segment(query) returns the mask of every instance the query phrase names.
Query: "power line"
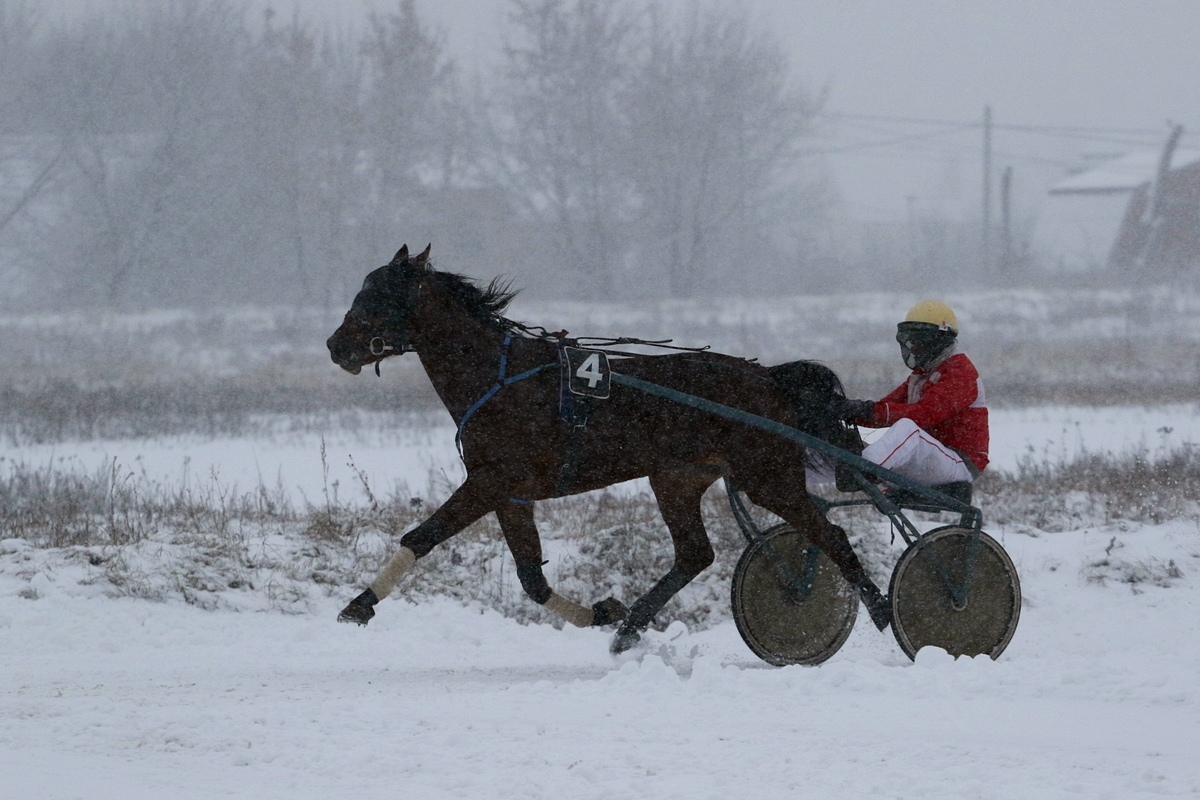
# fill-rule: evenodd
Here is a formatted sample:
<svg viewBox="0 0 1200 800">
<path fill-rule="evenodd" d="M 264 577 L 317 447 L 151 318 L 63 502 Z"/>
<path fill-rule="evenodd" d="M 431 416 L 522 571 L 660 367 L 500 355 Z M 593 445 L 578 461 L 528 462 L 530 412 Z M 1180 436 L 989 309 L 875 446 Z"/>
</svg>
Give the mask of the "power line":
<svg viewBox="0 0 1200 800">
<path fill-rule="evenodd" d="M 1137 138 L 1131 138 L 1127 136 L 1071 134 L 1051 134 L 1037 131 L 1034 135 L 1048 136 L 1058 140 L 1066 140 L 1076 142 L 1109 145 L 1127 148 L 1150 148 L 1157 149 L 1161 146 L 1162 140 L 1161 136 Z"/>
<path fill-rule="evenodd" d="M 962 139 L 952 140 L 945 138 L 949 134 L 961 133 L 965 129 L 953 129 L 875 140 L 859 141 L 842 144 L 832 135 L 816 137 L 818 142 L 824 142 L 824 146 L 816 146 L 800 153 L 805 156 L 850 153 L 858 153 L 865 156 L 890 155 L 900 157 L 916 154 L 932 157 L 977 157 L 978 148 L 973 138 L 969 141 Z M 1006 158 L 1057 164 L 1066 166 L 1074 160 L 1027 152 L 1019 152 L 1006 148 L 997 148 L 997 154 Z"/>
<path fill-rule="evenodd" d="M 1144 136 L 1163 136 L 1169 132 L 1162 129 L 1050 125 L 1038 125 L 1022 123 L 992 123 L 993 129 L 1058 134 L 1082 134 Z M 981 121 L 953 120 L 854 113 L 848 112 L 831 112 L 823 115 L 831 119 L 861 120 L 883 122 L 898 124 L 912 124 L 946 126 L 966 126 L 978 128 L 982 126 Z"/>
<path fill-rule="evenodd" d="M 976 144 L 954 134 L 981 130 L 982 121 L 851 113 L 831 112 L 821 116 L 834 125 L 810 142 L 814 145 L 797 153 L 800 158 L 837 157 L 866 158 L 888 160 L 920 160 L 971 159 L 977 155 Z M 1165 132 L 1161 129 L 1010 123 L 993 123 L 992 129 L 1010 133 L 1040 136 L 1120 149 L 1159 149 Z M 1044 151 L 1045 147 L 1031 144 L 1027 147 L 997 149 L 993 154 L 1011 164 L 1022 164 L 1068 170 L 1078 166 L 1078 159 Z M 935 129 L 904 132 L 909 125 Z"/>
<path fill-rule="evenodd" d="M 1014 133 L 1019 133 L 1085 142 L 1097 143 L 1127 147 L 1158 147 L 1162 140 L 1162 132 L 1156 132 L 1152 135 L 1145 133 L 1083 133 L 1081 129 L 1072 129 L 1065 126 L 1054 128 L 1043 126 L 1006 125 L 996 123 L 992 128 Z M 849 119 L 841 122 L 852 127 L 880 133 L 884 133 L 885 129 L 873 120 L 863 120 Z M 961 129 L 979 130 L 980 123 L 958 123 Z M 930 121 L 921 124 L 931 124 L 946 125 L 948 121 Z M 1118 129 L 1098 129 L 1092 129 L 1098 131 Z M 895 131 L 894 126 L 885 132 Z"/>
<path fill-rule="evenodd" d="M 922 142 L 938 137 L 968 129 L 972 126 L 963 125 L 953 129 L 924 133 L 905 135 L 885 140 L 862 142 L 827 148 L 803 150 L 798 154 L 803 156 L 826 155 L 867 149 L 887 147 L 910 142 Z"/>
<path fill-rule="evenodd" d="M 918 158 L 925 159 L 969 157 L 977 151 L 973 143 L 947 141 L 947 137 L 959 133 L 979 130 L 983 124 L 976 121 L 833 112 L 824 115 L 825 119 L 841 124 L 865 134 L 874 134 L 885 138 L 845 142 L 845 134 L 850 132 L 843 129 L 841 138 L 834 132 L 827 132 L 824 146 L 815 146 L 797 153 L 801 157 L 815 157 L 854 154 L 858 157 L 885 158 Z M 1014 123 L 1004 124 L 994 123 L 992 127 L 1006 132 L 1037 135 L 1126 149 L 1158 149 L 1164 131 L 1134 128 L 1040 125 Z M 1007 148 L 995 154 L 1010 162 L 1033 164 L 1068 169 L 1077 163 L 1075 159 L 1033 152 L 1013 152 Z M 903 127 L 913 125 L 939 128 L 902 134 Z"/>
<path fill-rule="evenodd" d="M 918 160 L 943 161 L 949 158 L 969 160 L 979 157 L 976 144 L 926 141 L 912 141 L 906 146 L 889 148 L 880 142 L 861 143 L 856 145 L 836 146 L 806 150 L 797 155 L 803 157 L 850 154 L 857 158 L 867 158 L 885 160 Z M 995 149 L 994 154 L 1009 163 L 1033 164 L 1068 169 L 1078 164 L 1075 159 L 1039 155 L 1017 152 L 1005 149 Z"/>
</svg>

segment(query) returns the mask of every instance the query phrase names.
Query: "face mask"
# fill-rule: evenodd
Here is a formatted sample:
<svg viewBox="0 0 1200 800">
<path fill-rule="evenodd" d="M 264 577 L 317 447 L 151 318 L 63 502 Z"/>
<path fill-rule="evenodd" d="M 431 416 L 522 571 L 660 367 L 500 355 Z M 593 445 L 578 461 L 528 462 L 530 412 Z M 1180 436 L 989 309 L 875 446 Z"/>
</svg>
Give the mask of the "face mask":
<svg viewBox="0 0 1200 800">
<path fill-rule="evenodd" d="M 923 368 L 931 363 L 954 343 L 956 336 L 954 332 L 923 323 L 901 323 L 898 327 L 896 339 L 900 346 L 902 359 L 909 369 Z"/>
</svg>

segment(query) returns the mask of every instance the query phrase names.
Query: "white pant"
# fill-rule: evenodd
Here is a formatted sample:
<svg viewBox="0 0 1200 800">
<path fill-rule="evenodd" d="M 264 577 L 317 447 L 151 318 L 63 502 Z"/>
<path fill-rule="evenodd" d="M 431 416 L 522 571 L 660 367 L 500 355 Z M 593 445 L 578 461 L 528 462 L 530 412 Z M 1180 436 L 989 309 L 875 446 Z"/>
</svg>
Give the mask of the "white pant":
<svg viewBox="0 0 1200 800">
<path fill-rule="evenodd" d="M 901 419 L 887 429 L 880 438 L 866 447 L 862 454 L 864 458 L 921 484 L 933 486 L 954 482 L 971 481 L 972 477 L 961 455 L 946 446 L 908 419 Z"/>
<path fill-rule="evenodd" d="M 952 482 L 971 481 L 972 477 L 962 457 L 908 419 L 901 419 L 885 431 L 880 438 L 868 445 L 861 454 L 864 458 L 923 485 L 935 486 Z M 833 482 L 832 470 L 815 470 L 810 468 L 807 473 L 807 482 L 811 485 Z"/>
</svg>

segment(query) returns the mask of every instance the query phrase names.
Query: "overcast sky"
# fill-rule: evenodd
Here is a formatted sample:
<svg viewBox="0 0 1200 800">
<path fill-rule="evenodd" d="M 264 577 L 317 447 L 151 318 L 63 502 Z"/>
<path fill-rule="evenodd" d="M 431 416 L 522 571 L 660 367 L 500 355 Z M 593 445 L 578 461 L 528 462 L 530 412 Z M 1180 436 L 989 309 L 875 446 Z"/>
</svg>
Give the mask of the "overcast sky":
<svg viewBox="0 0 1200 800">
<path fill-rule="evenodd" d="M 830 120 L 821 139 L 813 143 L 815 163 L 832 175 L 848 208 L 857 216 L 900 218 L 914 207 L 964 215 L 975 213 L 981 203 L 982 137 L 978 125 L 988 104 L 993 109 L 995 171 L 1012 165 L 1017 203 L 1034 210 L 1048 185 L 1084 156 L 1160 147 L 1173 121 L 1187 126 L 1184 145 L 1200 143 L 1200 0 L 729 0 L 749 13 L 789 50 L 798 80 L 815 91 L 827 87 Z M 503 0 L 416 0 L 421 14 L 443 28 L 453 55 L 470 68 L 494 58 L 503 35 Z M 306 15 L 353 27 L 370 8 L 394 9 L 397 0 L 274 0 L 281 13 L 297 8 Z M 120 9 L 125 0 L 39 0 L 48 7 Z M 1076 128 L 1081 130 L 1013 130 L 1003 125 Z M 908 119 L 940 121 L 950 124 L 917 124 Z M 679 8 L 688 0 L 668 0 Z"/>
</svg>

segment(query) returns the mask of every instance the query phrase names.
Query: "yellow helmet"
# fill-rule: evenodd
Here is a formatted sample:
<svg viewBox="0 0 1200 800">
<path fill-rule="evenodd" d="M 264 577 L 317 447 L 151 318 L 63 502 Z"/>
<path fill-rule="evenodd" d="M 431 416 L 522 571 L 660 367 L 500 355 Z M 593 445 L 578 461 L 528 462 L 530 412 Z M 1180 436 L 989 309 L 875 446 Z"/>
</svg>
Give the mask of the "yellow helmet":
<svg viewBox="0 0 1200 800">
<path fill-rule="evenodd" d="M 940 329 L 958 332 L 958 322 L 955 314 L 946 304 L 937 300 L 924 300 L 913 306 L 908 312 L 904 321 L 926 323 L 935 325 Z"/>
</svg>

